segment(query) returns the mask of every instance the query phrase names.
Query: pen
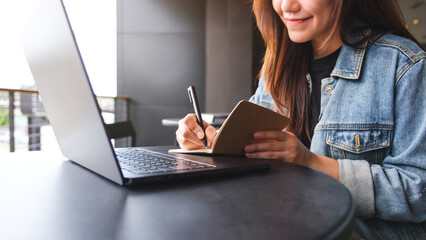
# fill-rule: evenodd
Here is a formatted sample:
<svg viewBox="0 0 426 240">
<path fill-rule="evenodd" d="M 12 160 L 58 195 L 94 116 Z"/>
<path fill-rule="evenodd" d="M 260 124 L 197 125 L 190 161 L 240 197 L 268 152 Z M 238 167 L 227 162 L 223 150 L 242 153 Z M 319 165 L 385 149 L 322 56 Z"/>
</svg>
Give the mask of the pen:
<svg viewBox="0 0 426 240">
<path fill-rule="evenodd" d="M 202 140 L 205 147 L 207 148 L 207 140 L 206 136 L 203 122 L 200 110 L 196 93 L 195 88 L 194 86 L 190 86 L 188 89 L 188 91 L 190 102 L 194 103 L 193 104 L 194 111 L 197 119 L 197 121 L 200 126 L 201 127 L 204 134 L 204 136 Z"/>
</svg>

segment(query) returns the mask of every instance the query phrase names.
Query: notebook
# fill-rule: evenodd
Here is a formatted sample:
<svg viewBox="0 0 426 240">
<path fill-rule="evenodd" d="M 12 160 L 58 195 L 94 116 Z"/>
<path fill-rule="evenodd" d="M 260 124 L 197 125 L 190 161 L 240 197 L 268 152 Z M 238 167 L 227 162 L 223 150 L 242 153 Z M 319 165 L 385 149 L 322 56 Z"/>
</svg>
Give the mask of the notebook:
<svg viewBox="0 0 426 240">
<path fill-rule="evenodd" d="M 253 137 L 254 133 L 258 131 L 271 131 L 273 130 L 280 131 L 286 128 L 291 122 L 292 120 L 278 113 L 253 103 L 243 100 L 242 99 L 235 107 L 226 119 L 217 133 L 215 138 L 213 141 L 211 148 L 197 149 L 193 150 L 173 149 L 169 150 L 169 153 L 181 153 L 204 154 L 222 154 L 239 155 L 243 156 L 245 154 L 244 147 L 249 144 L 258 142 Z"/>
<path fill-rule="evenodd" d="M 114 149 L 108 137 L 103 119 L 83 62 L 62 0 L 43 0 L 35 11 L 25 27 L 21 36 L 21 41 L 25 55 L 45 109 L 63 155 L 75 163 L 116 183 L 127 186 L 188 178 L 211 176 L 249 171 L 270 169 L 270 164 L 263 160 L 232 156 L 206 157 L 182 154 L 168 154 L 169 147 L 142 147 Z"/>
</svg>

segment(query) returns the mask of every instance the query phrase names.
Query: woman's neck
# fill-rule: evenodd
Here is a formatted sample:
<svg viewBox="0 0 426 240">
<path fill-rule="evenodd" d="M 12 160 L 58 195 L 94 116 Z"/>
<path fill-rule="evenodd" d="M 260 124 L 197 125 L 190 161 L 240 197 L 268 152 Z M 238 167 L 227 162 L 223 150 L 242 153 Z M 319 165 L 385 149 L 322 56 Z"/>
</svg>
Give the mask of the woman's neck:
<svg viewBox="0 0 426 240">
<path fill-rule="evenodd" d="M 343 43 L 337 30 L 335 32 L 330 38 L 321 40 L 320 41 L 316 40 L 312 40 L 313 58 L 316 59 L 324 57 L 329 55 L 335 51 L 342 46 Z"/>
</svg>

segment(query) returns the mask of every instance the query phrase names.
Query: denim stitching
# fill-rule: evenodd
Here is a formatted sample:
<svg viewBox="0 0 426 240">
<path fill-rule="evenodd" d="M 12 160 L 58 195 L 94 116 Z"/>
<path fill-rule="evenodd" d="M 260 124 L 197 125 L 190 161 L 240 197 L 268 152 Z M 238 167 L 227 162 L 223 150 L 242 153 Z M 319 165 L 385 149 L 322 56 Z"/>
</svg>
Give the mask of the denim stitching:
<svg viewBox="0 0 426 240">
<path fill-rule="evenodd" d="M 379 45 L 386 46 L 398 49 L 412 61 L 414 61 L 414 62 L 419 60 L 418 56 L 413 54 L 410 50 L 400 44 L 396 42 L 385 40 L 378 40 L 374 43 L 376 43 Z M 422 54 L 421 55 L 420 53 L 420 59 Z"/>
<path fill-rule="evenodd" d="M 337 77 L 353 79 L 358 79 L 361 71 L 361 67 L 365 54 L 368 42 L 365 42 L 363 47 L 359 50 L 357 50 L 356 57 L 355 71 L 349 74 L 348 75 L 346 71 L 336 70 L 334 69 L 332 72 L 331 76 L 333 77 Z"/>
<path fill-rule="evenodd" d="M 421 53 L 416 55 L 411 52 L 410 50 L 396 42 L 389 41 L 385 40 L 378 40 L 374 43 L 376 43 L 379 45 L 386 46 L 398 49 L 399 50 L 412 62 L 410 62 L 405 63 L 398 71 L 397 69 L 395 86 L 397 85 L 400 79 L 409 68 L 416 63 L 422 59 L 426 57 L 426 53 L 422 52 Z"/>
<path fill-rule="evenodd" d="M 329 149 L 329 155 L 331 155 L 331 158 L 336 159 L 334 155 L 334 149 L 335 148 L 331 147 L 327 149 Z M 328 134 L 330 133 L 326 132 L 326 139 L 328 139 L 329 135 Z"/>
<path fill-rule="evenodd" d="M 356 73 L 356 78 L 359 78 L 362 62 L 365 54 L 367 43 L 368 42 L 365 42 L 363 47 L 359 52 L 358 50 L 359 54 L 357 56 Z"/>
<path fill-rule="evenodd" d="M 343 149 L 352 152 L 358 153 L 362 153 L 368 150 L 369 151 L 375 150 L 387 147 L 389 147 L 389 144 L 387 140 L 383 141 L 370 145 L 360 148 L 355 148 L 330 139 L 329 139 L 326 141 L 329 145 L 341 147 Z M 385 143 L 384 145 L 382 144 Z"/>
<path fill-rule="evenodd" d="M 330 137 L 332 136 L 327 135 L 327 139 L 326 142 L 327 144 L 337 146 L 342 148 L 345 150 L 352 152 L 358 153 L 362 153 L 366 151 L 370 151 L 388 147 L 390 146 L 389 139 L 390 132 L 388 129 L 386 134 L 386 132 L 384 132 L 384 140 L 373 144 L 367 145 L 363 147 L 355 147 L 344 144 L 335 140 Z"/>
<path fill-rule="evenodd" d="M 322 130 L 392 130 L 393 128 L 393 124 L 331 124 L 327 125 L 317 125 L 314 129 L 319 131 Z"/>
<path fill-rule="evenodd" d="M 400 76 L 398 76 L 395 82 L 395 86 L 397 85 L 404 74 L 409 70 L 410 70 L 411 67 L 415 64 L 421 60 L 423 59 L 419 59 L 419 61 L 414 62 L 403 71 Z"/>
<path fill-rule="evenodd" d="M 404 73 L 414 64 L 409 64 L 413 62 L 407 61 L 401 68 L 397 70 L 396 74 L 396 78 L 395 85 L 396 86 L 399 81 L 399 80 L 403 74 Z"/>
</svg>

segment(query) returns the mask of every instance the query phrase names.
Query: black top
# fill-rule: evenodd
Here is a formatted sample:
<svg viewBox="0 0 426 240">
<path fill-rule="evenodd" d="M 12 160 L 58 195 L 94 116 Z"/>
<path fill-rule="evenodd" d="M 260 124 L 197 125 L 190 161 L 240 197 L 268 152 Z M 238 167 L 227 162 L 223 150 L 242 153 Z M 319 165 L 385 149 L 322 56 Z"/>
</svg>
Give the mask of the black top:
<svg viewBox="0 0 426 240">
<path fill-rule="evenodd" d="M 311 59 L 308 70 L 312 80 L 312 87 L 311 100 L 310 98 L 311 104 L 311 108 L 310 123 L 309 130 L 311 138 L 313 137 L 314 129 L 317 124 L 319 120 L 321 101 L 321 80 L 325 78 L 329 77 L 336 63 L 341 47 L 334 52 L 329 55 L 322 58 L 316 59 Z"/>
</svg>

